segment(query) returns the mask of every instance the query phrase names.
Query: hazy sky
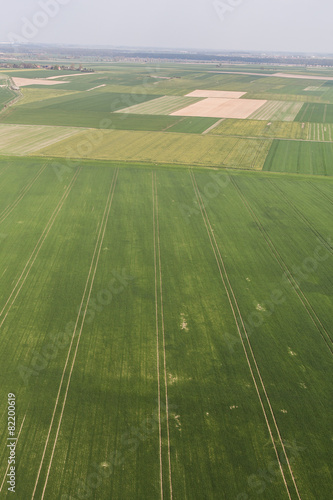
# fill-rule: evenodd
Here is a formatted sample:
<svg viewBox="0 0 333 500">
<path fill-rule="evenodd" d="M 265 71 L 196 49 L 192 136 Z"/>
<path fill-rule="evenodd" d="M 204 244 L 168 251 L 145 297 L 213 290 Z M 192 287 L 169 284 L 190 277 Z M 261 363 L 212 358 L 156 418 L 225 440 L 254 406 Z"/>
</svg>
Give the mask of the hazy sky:
<svg viewBox="0 0 333 500">
<path fill-rule="evenodd" d="M 293 51 L 304 52 L 333 52 L 333 2 L 329 0 L 129 0 L 121 1 L 107 0 L 14 0 L 1 2 L 0 41 L 21 41 L 94 45 L 131 46 L 141 47 L 190 48 L 224 50 Z"/>
</svg>

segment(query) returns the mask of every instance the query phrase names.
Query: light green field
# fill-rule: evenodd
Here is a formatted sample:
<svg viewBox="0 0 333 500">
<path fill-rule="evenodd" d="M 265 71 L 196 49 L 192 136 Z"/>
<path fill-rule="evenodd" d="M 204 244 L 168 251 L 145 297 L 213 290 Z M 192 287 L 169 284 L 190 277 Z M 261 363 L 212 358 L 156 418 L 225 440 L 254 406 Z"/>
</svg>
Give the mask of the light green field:
<svg viewBox="0 0 333 500">
<path fill-rule="evenodd" d="M 333 132 L 333 124 L 328 123 L 322 124 L 324 123 L 309 123 L 308 126 L 308 138 L 309 140 L 320 141 L 328 141 L 332 142 Z"/>
<path fill-rule="evenodd" d="M 174 96 L 163 96 L 152 101 L 141 104 L 128 107 L 117 111 L 119 113 L 123 113 L 155 115 L 168 115 L 185 107 L 203 99 L 198 98 L 188 97 Z"/>
<path fill-rule="evenodd" d="M 115 131 L 93 131 L 89 130 L 73 137 L 59 142 L 55 145 L 38 150 L 34 150 L 33 155 L 62 157 L 106 159 L 117 161 L 137 161 L 142 162 L 187 164 L 194 165 L 228 166 L 228 167 L 260 170 L 264 163 L 271 144 L 271 140 L 232 138 L 227 138 L 216 136 L 187 134 Z"/>
<path fill-rule="evenodd" d="M 303 105 L 302 103 L 295 102 L 269 101 L 260 108 L 260 109 L 250 115 L 248 119 L 257 120 L 263 120 L 282 121 L 293 122 Z"/>
<path fill-rule="evenodd" d="M 260 120 L 240 120 L 226 119 L 218 126 L 211 130 L 210 134 L 219 134 L 227 136 L 254 137 L 284 138 L 289 139 L 309 139 L 309 131 L 310 123 L 302 124 L 298 122 L 272 122 Z"/>
<path fill-rule="evenodd" d="M 17 484 L 17 498 L 44 498 L 80 499 L 84 496 L 97 500 L 132 498 L 157 499 L 179 498 L 225 500 L 259 496 L 264 500 L 297 499 L 296 487 L 300 497 L 312 500 L 329 497 L 331 491 L 329 421 L 324 415 L 333 409 L 328 387 L 332 378 L 332 341 L 328 335 L 332 313 L 329 274 L 333 254 L 326 242 L 330 232 L 330 203 L 319 193 L 322 187 L 332 196 L 332 181 L 286 178 L 264 174 L 233 174 L 175 169 L 125 167 L 89 161 L 72 162 L 60 171 L 58 162 L 23 159 L 1 161 L 4 182 L 0 187 L 0 272 L 1 384 L 5 393 L 16 392 L 18 433 L 17 464 L 21 476 Z M 0 469 L 0 480 L 6 477 L 7 434 L 3 426 Z M 11 498 L 2 482 L 1 498 Z M 315 271 L 308 259 L 317 256 Z"/>
<path fill-rule="evenodd" d="M 62 127 L 40 126 L 10 125 L 4 125 L 0 124 L 0 154 L 5 154 L 24 155 L 38 150 L 43 147 L 50 145 L 81 132 L 82 129 L 78 129 Z"/>
</svg>

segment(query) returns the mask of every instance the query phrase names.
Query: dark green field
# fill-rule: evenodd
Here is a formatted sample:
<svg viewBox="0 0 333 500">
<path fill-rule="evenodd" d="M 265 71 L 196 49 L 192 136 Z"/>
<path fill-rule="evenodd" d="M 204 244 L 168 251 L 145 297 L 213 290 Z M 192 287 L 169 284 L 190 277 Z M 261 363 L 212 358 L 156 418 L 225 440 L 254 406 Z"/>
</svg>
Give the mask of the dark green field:
<svg viewBox="0 0 333 500">
<path fill-rule="evenodd" d="M 304 105 L 296 117 L 295 121 L 305 122 L 324 123 L 333 123 L 333 105 L 327 104 L 304 104 Z"/>
<path fill-rule="evenodd" d="M 333 143 L 322 143 L 299 141 L 285 141 L 276 139 L 273 143 L 266 159 L 263 169 L 265 171 L 293 173 L 333 176 Z"/>
</svg>

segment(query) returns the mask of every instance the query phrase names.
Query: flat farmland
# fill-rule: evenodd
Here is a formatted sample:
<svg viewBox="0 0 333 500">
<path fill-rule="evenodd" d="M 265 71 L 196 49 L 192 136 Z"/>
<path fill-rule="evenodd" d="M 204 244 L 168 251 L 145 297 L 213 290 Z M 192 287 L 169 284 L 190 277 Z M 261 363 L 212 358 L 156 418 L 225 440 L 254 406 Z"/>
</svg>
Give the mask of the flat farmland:
<svg viewBox="0 0 333 500">
<path fill-rule="evenodd" d="M 82 129 L 69 128 L 63 127 L 40 126 L 18 125 L 6 125 L 0 124 L 0 154 L 5 155 L 10 154 L 21 155 L 25 155 L 74 135 L 80 133 Z"/>
<path fill-rule="evenodd" d="M 333 123 L 333 104 L 325 104 L 309 103 L 304 105 L 300 110 L 295 119 L 297 121 L 304 121 L 318 123 Z"/>
<path fill-rule="evenodd" d="M 138 168 L 88 160 L 74 161 L 60 176 L 52 160 L 2 159 L 0 194 L 6 193 L 6 201 L 0 208 L 15 207 L 1 223 L 0 270 L 1 385 L 9 393 L 15 387 L 20 435 L 16 449 L 20 479 L 17 485 L 17 498 L 53 498 L 53 492 L 64 499 L 79 499 L 85 495 L 92 499 L 155 498 L 223 499 L 259 497 L 266 500 L 329 498 L 332 487 L 328 412 L 333 409 L 328 387 L 332 376 L 332 340 L 328 334 L 332 315 L 329 275 L 333 252 L 328 243 L 330 230 L 330 203 L 320 190 L 333 199 L 332 180 L 302 177 L 286 179 L 274 174 L 156 168 L 149 165 Z M 1 497 L 10 498 L 5 486 L 7 429 L 1 431 Z M 307 270 L 300 279 L 297 269 L 318 255 L 316 271 Z"/>
<path fill-rule="evenodd" d="M 260 120 L 238 120 L 226 119 L 219 125 L 211 130 L 210 134 L 219 134 L 227 136 L 254 137 L 282 138 L 291 139 L 309 139 L 309 131 L 310 123 L 302 124 L 298 122 L 272 122 Z"/>
<path fill-rule="evenodd" d="M 294 121 L 296 117 L 303 105 L 303 103 L 295 102 L 269 101 L 260 108 L 252 113 L 248 118 L 255 120 L 263 120 L 282 121 L 286 121 L 290 122 Z"/>
<path fill-rule="evenodd" d="M 113 131 L 103 130 L 105 131 L 85 131 L 72 138 L 58 142 L 56 146 L 47 147 L 40 150 L 34 150 L 33 155 L 61 157 L 107 159 L 115 161 L 130 161 L 174 164 L 226 166 L 234 168 L 256 169 L 260 170 L 263 166 L 271 144 L 271 140 L 233 138 L 205 135 L 164 133 Z"/>
<path fill-rule="evenodd" d="M 224 118 L 247 118 L 252 114 L 263 106 L 267 102 L 263 100 L 239 99 L 217 98 L 209 97 L 190 105 L 171 113 L 174 116 L 194 116 Z"/>
<path fill-rule="evenodd" d="M 319 175 L 333 176 L 333 144 L 329 143 L 290 141 L 277 140 L 275 139 L 268 154 L 264 165 L 263 170 L 267 171 Z"/>
<path fill-rule="evenodd" d="M 0 111 L 10 102 L 16 97 L 16 93 L 10 89 L 6 86 L 2 87 L 0 87 Z"/>
<path fill-rule="evenodd" d="M 121 113 L 140 114 L 147 115 L 168 115 L 173 112 L 192 104 L 200 101 L 202 99 L 195 97 L 169 96 L 162 96 L 162 97 L 155 99 L 151 101 L 121 109 L 116 112 Z"/>
</svg>

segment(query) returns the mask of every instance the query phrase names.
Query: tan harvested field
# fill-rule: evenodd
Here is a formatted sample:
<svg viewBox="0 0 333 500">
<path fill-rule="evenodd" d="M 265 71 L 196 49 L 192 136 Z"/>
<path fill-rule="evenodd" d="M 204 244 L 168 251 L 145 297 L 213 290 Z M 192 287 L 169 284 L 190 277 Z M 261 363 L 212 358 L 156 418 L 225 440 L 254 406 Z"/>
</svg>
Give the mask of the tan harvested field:
<svg viewBox="0 0 333 500">
<path fill-rule="evenodd" d="M 258 100 L 244 99 L 240 100 L 236 99 L 212 98 L 208 98 L 198 102 L 170 114 L 176 116 L 193 116 L 202 117 L 225 118 L 229 118 L 246 119 L 253 113 L 262 107 L 267 101 L 265 100 Z"/>
<path fill-rule="evenodd" d="M 206 90 L 196 90 L 186 95 L 186 97 L 193 97 L 214 98 L 238 99 L 241 97 L 247 93 L 247 92 L 226 91 Z"/>
<path fill-rule="evenodd" d="M 47 147 L 81 132 L 82 132 L 82 128 L 77 129 L 68 127 L 39 126 L 25 125 L 8 125 L 0 124 L 0 154 L 8 154 L 23 155 L 31 153 L 42 148 Z"/>
<path fill-rule="evenodd" d="M 35 79 L 27 78 L 13 77 L 12 79 L 14 82 L 16 86 L 21 87 L 32 85 L 43 85 L 47 86 L 56 85 L 67 83 L 70 83 L 67 81 L 51 81 L 48 79 Z"/>
</svg>

